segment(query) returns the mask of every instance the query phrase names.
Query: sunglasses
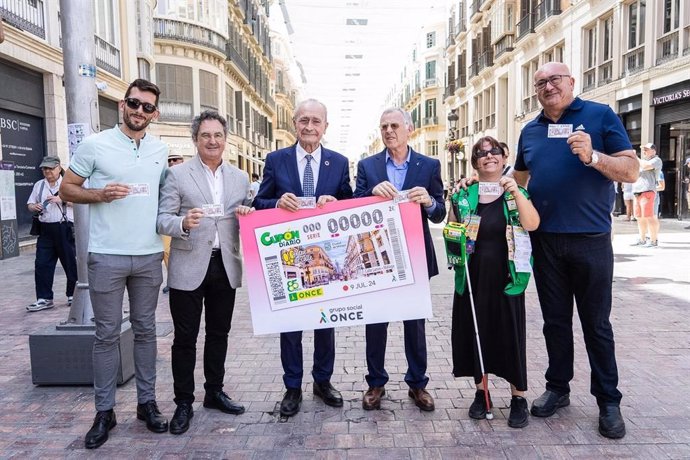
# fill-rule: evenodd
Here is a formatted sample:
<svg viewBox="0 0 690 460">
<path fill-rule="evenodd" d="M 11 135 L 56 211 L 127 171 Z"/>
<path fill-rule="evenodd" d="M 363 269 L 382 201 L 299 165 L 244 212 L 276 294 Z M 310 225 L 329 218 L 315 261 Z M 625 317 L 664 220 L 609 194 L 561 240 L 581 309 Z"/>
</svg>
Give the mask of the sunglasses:
<svg viewBox="0 0 690 460">
<path fill-rule="evenodd" d="M 496 147 L 493 148 L 489 150 L 476 150 L 473 155 L 477 158 L 483 158 L 489 155 L 490 154 L 493 156 L 503 156 L 503 154 L 502 150 Z"/>
<path fill-rule="evenodd" d="M 154 113 L 158 108 L 153 104 L 141 102 L 141 101 L 135 98 L 126 98 L 125 101 L 126 104 L 130 109 L 135 110 L 139 109 L 140 106 L 145 114 L 150 114 Z"/>
</svg>

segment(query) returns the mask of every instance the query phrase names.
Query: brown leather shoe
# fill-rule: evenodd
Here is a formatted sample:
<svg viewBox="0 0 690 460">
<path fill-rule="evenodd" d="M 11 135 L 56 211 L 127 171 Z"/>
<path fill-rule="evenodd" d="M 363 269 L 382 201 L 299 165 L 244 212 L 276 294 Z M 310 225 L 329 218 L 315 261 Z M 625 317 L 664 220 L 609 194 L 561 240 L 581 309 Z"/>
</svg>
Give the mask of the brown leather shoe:
<svg viewBox="0 0 690 460">
<path fill-rule="evenodd" d="M 370 387 L 365 393 L 363 398 L 362 405 L 364 410 L 369 410 L 380 409 L 381 405 L 381 399 L 383 395 L 385 395 L 385 387 Z"/>
<path fill-rule="evenodd" d="M 422 388 L 416 389 L 411 388 L 408 392 L 409 397 L 415 400 L 415 405 L 419 408 L 424 411 L 434 411 L 435 407 L 434 401 L 432 397 L 426 390 Z"/>
</svg>

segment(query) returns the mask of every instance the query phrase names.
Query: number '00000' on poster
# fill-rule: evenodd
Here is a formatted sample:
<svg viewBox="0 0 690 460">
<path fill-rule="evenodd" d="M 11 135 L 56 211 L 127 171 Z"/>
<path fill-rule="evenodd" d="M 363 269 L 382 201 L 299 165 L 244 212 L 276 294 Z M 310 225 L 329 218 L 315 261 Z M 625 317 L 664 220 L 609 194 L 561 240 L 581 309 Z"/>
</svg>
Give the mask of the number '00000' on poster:
<svg viewBox="0 0 690 460">
<path fill-rule="evenodd" d="M 389 203 L 384 205 L 374 204 L 296 220 L 291 222 L 266 226 L 254 229 L 264 275 L 270 307 L 273 311 L 315 303 L 324 303 L 338 298 L 388 289 L 414 283 L 399 206 Z"/>
</svg>

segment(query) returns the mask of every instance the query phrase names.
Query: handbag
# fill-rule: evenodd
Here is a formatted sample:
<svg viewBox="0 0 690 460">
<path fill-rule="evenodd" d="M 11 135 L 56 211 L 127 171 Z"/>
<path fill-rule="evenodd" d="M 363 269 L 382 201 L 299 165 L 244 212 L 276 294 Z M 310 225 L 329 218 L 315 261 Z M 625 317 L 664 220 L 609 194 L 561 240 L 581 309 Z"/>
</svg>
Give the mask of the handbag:
<svg viewBox="0 0 690 460">
<path fill-rule="evenodd" d="M 39 219 L 40 212 L 32 215 L 32 222 L 31 227 L 29 233 L 32 236 L 40 236 L 41 232 L 41 223 Z M 45 180 L 43 180 L 39 192 L 39 196 L 38 194 L 39 199 L 42 197 L 45 184 Z"/>
<path fill-rule="evenodd" d="M 40 236 L 41 232 L 41 223 L 39 219 L 39 214 L 36 214 L 32 215 L 32 222 L 29 234 L 33 236 Z"/>
</svg>

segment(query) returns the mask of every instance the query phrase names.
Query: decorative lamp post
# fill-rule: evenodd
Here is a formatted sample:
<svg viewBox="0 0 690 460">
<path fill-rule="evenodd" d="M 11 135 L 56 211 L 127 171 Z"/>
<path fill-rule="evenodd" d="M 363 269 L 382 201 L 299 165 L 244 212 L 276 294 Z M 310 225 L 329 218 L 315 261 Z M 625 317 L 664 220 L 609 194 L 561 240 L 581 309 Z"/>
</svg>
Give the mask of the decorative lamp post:
<svg viewBox="0 0 690 460">
<path fill-rule="evenodd" d="M 448 140 L 446 145 L 446 149 L 450 155 L 450 168 L 449 175 L 452 187 L 455 183 L 456 156 L 462 148 L 463 146 L 462 142 L 457 139 L 457 123 L 459 118 L 456 112 L 456 109 L 452 109 L 447 117 L 448 123 Z"/>
</svg>

